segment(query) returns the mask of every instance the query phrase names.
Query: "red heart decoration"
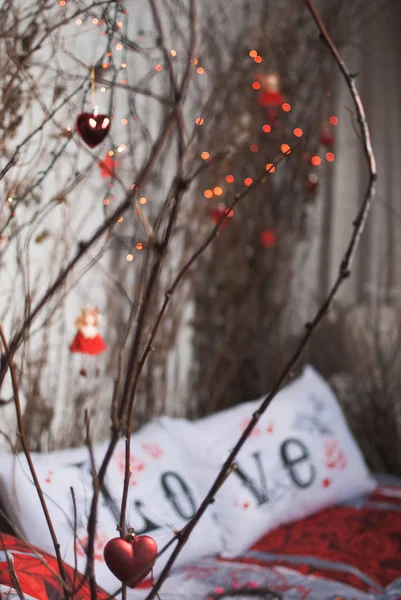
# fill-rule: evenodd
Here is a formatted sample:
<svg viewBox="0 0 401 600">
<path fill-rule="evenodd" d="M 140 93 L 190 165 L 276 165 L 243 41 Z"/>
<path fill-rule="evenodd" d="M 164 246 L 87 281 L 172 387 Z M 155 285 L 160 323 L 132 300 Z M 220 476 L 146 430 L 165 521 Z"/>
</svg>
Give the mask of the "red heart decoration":
<svg viewBox="0 0 401 600">
<path fill-rule="evenodd" d="M 149 574 L 153 567 L 158 551 L 156 543 L 152 537 L 144 535 L 128 540 L 120 538 L 112 538 L 106 545 L 104 549 L 104 558 L 107 566 L 117 579 L 124 583 L 127 583 L 132 588 L 138 585 Z M 149 565 L 145 572 L 141 572 Z"/>
<path fill-rule="evenodd" d="M 106 115 L 100 114 L 96 115 L 92 113 L 81 113 L 76 120 L 76 128 L 80 136 L 87 145 L 91 148 L 93 148 L 100 144 L 106 137 L 110 128 L 111 122 L 110 118 Z"/>
</svg>

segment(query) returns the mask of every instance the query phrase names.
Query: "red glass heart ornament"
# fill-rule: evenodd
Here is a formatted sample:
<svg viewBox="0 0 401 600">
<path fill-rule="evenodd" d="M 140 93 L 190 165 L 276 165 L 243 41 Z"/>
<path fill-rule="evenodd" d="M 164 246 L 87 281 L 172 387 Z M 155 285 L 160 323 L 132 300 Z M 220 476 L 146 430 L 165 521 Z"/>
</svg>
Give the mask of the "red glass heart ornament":
<svg viewBox="0 0 401 600">
<path fill-rule="evenodd" d="M 104 140 L 108 133 L 110 128 L 111 122 L 110 118 L 106 115 L 89 113 L 81 113 L 76 120 L 76 128 L 80 136 L 83 140 L 90 148 L 94 148 Z"/>
<path fill-rule="evenodd" d="M 106 545 L 104 549 L 104 558 L 107 566 L 117 579 L 133 588 L 141 582 L 150 572 L 153 567 L 158 551 L 156 542 L 152 537 L 144 535 L 145 536 L 136 536 L 131 539 L 127 540 L 120 538 L 112 538 Z M 146 571 L 142 571 L 146 568 Z"/>
</svg>

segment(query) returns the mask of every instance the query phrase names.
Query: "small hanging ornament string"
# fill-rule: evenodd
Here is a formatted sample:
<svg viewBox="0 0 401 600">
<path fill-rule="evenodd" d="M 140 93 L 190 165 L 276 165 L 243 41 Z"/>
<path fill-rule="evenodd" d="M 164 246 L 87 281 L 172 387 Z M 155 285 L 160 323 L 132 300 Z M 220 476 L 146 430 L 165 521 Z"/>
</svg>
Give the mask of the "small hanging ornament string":
<svg viewBox="0 0 401 600">
<path fill-rule="evenodd" d="M 92 67 L 90 70 L 91 84 L 91 96 L 93 111 L 93 116 L 97 116 L 99 112 L 99 108 L 97 104 L 96 103 L 96 89 L 95 72 L 95 68 Z"/>
</svg>

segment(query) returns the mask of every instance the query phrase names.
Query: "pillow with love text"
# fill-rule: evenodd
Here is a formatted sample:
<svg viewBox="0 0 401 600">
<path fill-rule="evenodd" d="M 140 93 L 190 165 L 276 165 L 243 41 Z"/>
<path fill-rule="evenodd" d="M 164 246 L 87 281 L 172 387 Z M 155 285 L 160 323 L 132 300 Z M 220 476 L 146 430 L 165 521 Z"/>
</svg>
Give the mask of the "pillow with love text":
<svg viewBox="0 0 401 600">
<path fill-rule="evenodd" d="M 339 405 L 330 387 L 312 367 L 306 367 L 302 375 L 279 392 L 256 426 L 241 450 L 236 461 L 237 469 L 231 473 L 216 495 L 214 506 L 223 537 L 225 556 L 231 557 L 242 553 L 271 529 L 307 516 L 329 506 L 373 490 L 376 484 L 370 474 L 360 450 L 348 427 Z M 206 493 L 215 479 L 223 463 L 260 404 L 260 400 L 245 403 L 194 422 L 163 417 L 161 421 L 168 431 L 186 445 L 202 494 Z"/>
<path fill-rule="evenodd" d="M 202 499 L 185 451 L 158 422 L 153 422 L 131 436 L 130 480 L 126 516 L 127 526 L 134 528 L 136 535 L 148 535 L 154 538 L 160 551 L 173 536 L 175 531 L 182 529 L 194 514 Z M 68 451 L 54 453 L 33 455 L 36 470 L 47 501 L 48 507 L 61 548 L 63 558 L 69 565 L 74 565 L 74 553 L 77 558 L 78 569 L 84 572 L 86 563 L 87 526 L 93 487 L 88 449 L 83 449 L 71 451 L 71 460 L 68 462 Z M 3 462 L 0 471 L 8 496 L 6 503 L 27 540 L 54 554 L 53 545 L 35 489 L 24 456 L 20 455 Z M 104 563 L 103 550 L 106 543 L 119 535 L 116 529 L 119 519 L 123 487 L 125 456 L 125 440 L 120 440 L 113 454 L 99 498 L 97 536 L 95 548 L 95 571 L 97 583 L 112 594 L 121 585 Z M 222 548 L 221 539 L 213 513 L 209 509 L 202 519 L 201 523 L 185 545 L 175 565 L 190 562 L 206 555 L 218 554 Z M 103 443 L 94 447 L 95 462 L 98 468 L 109 444 Z M 157 576 L 174 548 L 174 544 L 156 562 L 153 573 Z M 71 486 L 74 490 L 77 513 L 76 540 L 74 545 L 74 514 Z"/>
</svg>

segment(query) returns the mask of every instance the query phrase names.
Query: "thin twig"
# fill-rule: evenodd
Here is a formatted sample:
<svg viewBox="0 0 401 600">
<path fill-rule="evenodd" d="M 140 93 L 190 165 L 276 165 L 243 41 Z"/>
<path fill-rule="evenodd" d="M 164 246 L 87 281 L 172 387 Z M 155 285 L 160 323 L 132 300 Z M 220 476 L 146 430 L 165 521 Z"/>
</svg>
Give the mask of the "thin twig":
<svg viewBox="0 0 401 600">
<path fill-rule="evenodd" d="M 173 127 L 175 115 L 173 110 L 169 115 L 163 128 L 159 136 L 154 145 L 152 153 L 142 170 L 138 179 L 138 186 L 128 194 L 125 200 L 106 222 L 107 223 L 100 227 L 87 244 L 88 248 L 107 230 L 109 225 L 113 224 L 117 220 L 119 215 L 126 211 L 131 205 L 131 203 L 135 198 L 138 188 L 145 182 L 154 164 L 159 156 L 166 141 Z M 120 420 L 116 418 L 112 424 L 112 431 L 110 441 L 101 465 L 98 472 L 98 484 L 100 490 L 102 486 L 107 469 L 120 435 L 120 426 L 116 427 Z M 94 494 L 92 499 L 90 513 L 88 523 L 88 545 L 87 549 L 88 557 L 94 556 L 94 550 L 96 527 L 96 518 L 97 511 L 98 495 Z M 84 255 L 78 252 L 74 259 L 68 264 L 66 268 L 52 287 L 56 289 L 61 284 L 60 279 L 64 280 L 75 264 Z M 35 316 L 53 294 L 50 288 L 37 305 L 35 311 Z M 25 327 L 29 326 L 29 322 Z"/>
<path fill-rule="evenodd" d="M 12 559 L 6 547 L 3 537 L 2 533 L 0 531 L 0 540 L 3 547 L 3 550 L 5 553 L 11 581 L 13 586 L 17 592 L 18 596 L 19 596 L 20 600 L 24 600 L 25 597 L 21 588 L 17 573 L 16 573 Z"/>
<path fill-rule="evenodd" d="M 48 115 L 42 122 L 38 127 L 37 127 L 20 142 L 16 148 L 12 156 L 6 165 L 0 173 L 0 182 L 4 177 L 8 170 L 17 162 L 20 151 L 37 133 L 43 129 L 47 122 L 49 122 L 57 112 L 67 104 L 76 94 L 82 90 L 82 84 L 70 94 L 50 113 Z M 9 219 L 6 223 L 0 230 L 0 235 L 8 225 Z"/>
<path fill-rule="evenodd" d="M 301 339 L 294 353 L 283 369 L 271 391 L 264 399 L 240 437 L 193 518 L 182 530 L 182 535 L 153 588 L 145 600 L 152 600 L 160 589 L 189 536 L 209 505 L 213 502 L 216 493 L 222 484 L 242 447 L 250 435 L 259 420 L 298 363 L 312 335 L 328 311 L 342 284 L 350 275 L 353 259 L 362 233 L 375 191 L 376 171 L 376 163 L 371 143 L 369 129 L 363 105 L 361 100 L 353 77 L 347 68 L 322 22 L 311 0 L 304 0 L 308 7 L 321 33 L 343 74 L 353 99 L 360 124 L 365 155 L 368 163 L 370 175 L 367 189 L 363 203 L 354 222 L 354 226 L 352 235 L 339 268 L 339 273 L 327 298 L 318 310 L 313 320 L 306 325 L 306 332 Z"/>
<path fill-rule="evenodd" d="M 178 84 L 170 53 L 166 47 L 163 26 L 155 0 L 149 0 L 153 18 L 157 28 L 161 47 L 169 68 L 170 81 L 175 100 L 174 113 L 176 119 L 177 135 L 177 166 L 174 180 L 171 191 L 171 197 L 172 205 L 167 223 L 166 230 L 150 275 L 138 317 L 138 324 L 130 355 L 129 364 L 135 366 L 133 378 L 127 378 L 119 413 L 120 421 L 126 410 L 127 405 L 125 469 L 119 528 L 121 537 L 125 537 L 125 519 L 130 476 L 130 449 L 132 420 L 137 383 L 144 364 L 138 363 L 141 340 L 147 314 L 150 307 L 162 266 L 164 262 L 174 230 L 182 197 L 187 189 L 188 185 L 184 178 L 185 140 L 185 125 L 183 111 L 183 107 L 192 73 L 191 60 L 194 55 L 197 42 L 197 23 L 196 0 L 190 0 L 190 38 L 186 68 L 181 85 Z"/>
<path fill-rule="evenodd" d="M 128 210 L 135 198 L 139 187 L 144 184 L 148 177 L 153 166 L 160 154 L 174 123 L 174 112 L 172 111 L 168 117 L 154 145 L 152 154 L 148 159 L 138 177 L 138 185 L 135 189 L 128 192 L 125 198 L 111 215 L 97 229 L 88 241 L 80 243 L 74 256 L 60 273 L 55 281 L 46 291 L 37 303 L 14 336 L 10 341 L 9 347 L 10 357 L 13 357 L 15 352 L 23 341 L 26 332 L 40 312 L 64 282 L 72 270 L 86 254 L 86 253 L 113 224 Z M 0 386 L 4 378 L 5 372 L 5 368 L 0 368 Z"/>
<path fill-rule="evenodd" d="M 282 595 L 275 591 L 265 587 L 255 588 L 244 587 L 240 588 L 227 588 L 220 592 L 209 592 L 207 597 L 211 600 L 221 600 L 225 598 L 231 598 L 235 596 L 252 597 L 261 598 L 261 600 L 282 600 Z"/>
<path fill-rule="evenodd" d="M 73 591 L 73 595 L 75 594 L 76 586 L 76 582 L 78 570 L 78 566 L 77 561 L 78 563 L 77 550 L 77 538 L 78 540 L 77 531 L 77 509 L 75 493 L 73 487 L 70 487 L 70 491 L 72 500 L 73 508 L 73 528 L 74 550 L 74 564 L 73 585 L 72 587 Z"/>
<path fill-rule="evenodd" d="M 90 419 L 88 411 L 86 409 L 85 414 L 86 440 L 85 441 L 89 453 L 92 478 L 93 493 L 96 498 L 98 498 L 100 490 L 98 480 L 97 472 L 94 455 L 93 445 L 90 426 Z M 91 596 L 91 600 L 97 600 L 97 589 L 94 564 L 94 552 L 89 552 L 88 550 L 87 557 L 86 575 L 89 579 L 89 583 Z M 97 510 L 94 516 L 95 524 L 94 535 L 96 535 Z M 89 526 L 88 524 L 88 538 L 89 536 Z"/>
<path fill-rule="evenodd" d="M 17 376 L 16 370 L 16 366 L 12 358 L 9 354 L 9 349 L 6 337 L 2 326 L 0 323 L 0 337 L 5 351 L 6 357 L 10 372 L 15 404 L 18 430 L 20 440 L 35 486 L 42 508 L 53 543 L 57 560 L 59 571 L 63 582 L 66 582 L 65 572 L 60 550 L 60 545 L 57 538 L 44 496 L 32 459 L 26 438 L 23 418 L 20 400 Z M 68 593 L 65 587 L 63 587 L 64 599 L 68 600 Z"/>
</svg>

